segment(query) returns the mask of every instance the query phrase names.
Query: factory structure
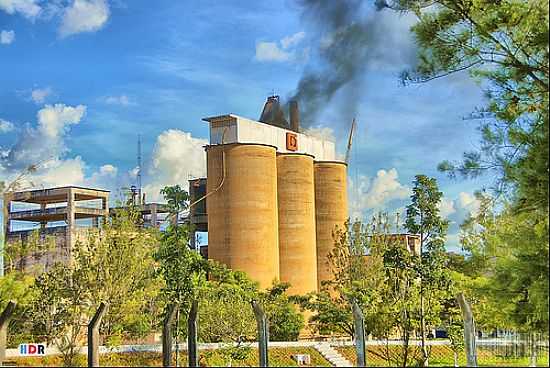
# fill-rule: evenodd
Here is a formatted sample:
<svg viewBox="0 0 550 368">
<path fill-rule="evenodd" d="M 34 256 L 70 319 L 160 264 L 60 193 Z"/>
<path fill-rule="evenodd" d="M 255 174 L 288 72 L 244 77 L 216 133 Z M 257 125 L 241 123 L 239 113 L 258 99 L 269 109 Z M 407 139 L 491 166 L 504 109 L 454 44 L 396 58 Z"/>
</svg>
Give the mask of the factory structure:
<svg viewBox="0 0 550 368">
<path fill-rule="evenodd" d="M 199 250 L 204 257 L 220 262 L 235 270 L 244 271 L 263 288 L 270 287 L 274 280 L 291 283 L 289 294 L 303 294 L 318 290 L 322 282 L 333 277 L 327 258 L 334 246 L 333 232 L 338 228 L 343 228 L 348 217 L 347 178 L 347 163 L 336 158 L 336 149 L 333 141 L 314 136 L 301 129 L 297 102 L 289 102 L 288 121 L 277 96 L 271 96 L 267 100 L 258 121 L 231 114 L 210 117 L 203 119 L 209 126 L 209 144 L 205 146 L 207 162 L 207 178 L 189 179 L 190 208 L 188 216 L 181 220 L 192 225 L 195 232 L 208 232 L 208 245 L 195 245 L 195 236 L 191 237 L 191 248 Z M 69 260 L 74 246 L 92 228 L 100 228 L 102 222 L 115 208 L 108 209 L 109 191 L 71 186 L 59 188 L 31 190 L 6 194 L 4 198 L 4 227 L 6 243 L 25 242 L 37 228 L 42 239 L 52 236 L 55 240 L 55 248 L 40 256 L 32 255 L 18 261 L 21 269 L 39 263 L 47 268 L 55 262 Z M 169 207 L 160 203 L 146 203 L 140 186 L 131 201 L 142 213 L 142 225 L 158 227 L 166 217 Z M 419 241 L 418 236 L 407 234 L 396 234 L 411 251 L 417 252 Z M 11 224 L 18 223 L 36 224 L 34 228 L 22 229 Z M 141 153 L 139 149 L 138 161 L 141 168 Z M 17 209 L 17 204 L 24 204 L 23 208 Z"/>
<path fill-rule="evenodd" d="M 336 227 L 342 227 L 348 217 L 347 184 L 347 164 L 336 159 L 335 142 L 306 134 L 300 128 L 298 105 L 291 102 L 288 123 L 277 96 L 271 96 L 266 103 L 258 122 L 233 114 L 210 117 L 203 119 L 209 124 L 210 142 L 205 148 L 207 157 L 207 177 L 190 181 L 191 202 L 198 201 L 196 206 L 191 207 L 190 222 L 208 231 L 208 258 L 218 261 L 233 269 L 244 271 L 263 288 L 271 286 L 274 280 L 290 282 L 290 294 L 302 294 L 317 290 L 321 282 L 331 277 L 327 256 L 334 244 L 332 233 Z M 207 188 L 200 191 L 201 185 Z"/>
</svg>

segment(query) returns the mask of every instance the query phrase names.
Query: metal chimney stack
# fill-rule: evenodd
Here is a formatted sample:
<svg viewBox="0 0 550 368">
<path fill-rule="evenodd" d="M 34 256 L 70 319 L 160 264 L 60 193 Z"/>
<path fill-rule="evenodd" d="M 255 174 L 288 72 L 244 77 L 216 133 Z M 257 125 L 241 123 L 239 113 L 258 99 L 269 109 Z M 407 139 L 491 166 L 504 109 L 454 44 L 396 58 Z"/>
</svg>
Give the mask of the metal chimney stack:
<svg viewBox="0 0 550 368">
<path fill-rule="evenodd" d="M 299 132 L 300 126 L 300 118 L 299 114 L 298 101 L 294 100 L 289 102 L 290 124 L 290 129 L 296 132 Z"/>
</svg>

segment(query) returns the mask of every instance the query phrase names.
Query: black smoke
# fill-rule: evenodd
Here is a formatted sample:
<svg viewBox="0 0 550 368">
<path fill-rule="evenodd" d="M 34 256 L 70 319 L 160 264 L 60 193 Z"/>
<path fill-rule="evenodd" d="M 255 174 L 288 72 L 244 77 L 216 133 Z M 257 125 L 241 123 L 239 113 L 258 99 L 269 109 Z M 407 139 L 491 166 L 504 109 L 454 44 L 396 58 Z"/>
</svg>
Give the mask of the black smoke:
<svg viewBox="0 0 550 368">
<path fill-rule="evenodd" d="M 401 31 L 392 26 L 398 14 L 388 14 L 388 9 L 383 10 L 376 1 L 350 0 L 298 0 L 302 18 L 318 36 L 318 47 L 312 56 L 311 64 L 304 72 L 295 90 L 289 99 L 298 101 L 303 125 L 307 127 L 317 123 L 320 115 L 325 107 L 338 97 L 337 107 L 343 120 L 348 121 L 355 116 L 361 93 L 365 86 L 365 73 L 368 66 L 377 63 L 396 62 L 387 58 L 396 55 L 391 41 L 396 39 L 389 33 Z M 405 68 L 409 61 L 399 60 Z M 411 59 L 411 55 L 404 55 L 404 59 Z M 405 54 L 411 54 L 410 50 L 403 50 Z"/>
</svg>

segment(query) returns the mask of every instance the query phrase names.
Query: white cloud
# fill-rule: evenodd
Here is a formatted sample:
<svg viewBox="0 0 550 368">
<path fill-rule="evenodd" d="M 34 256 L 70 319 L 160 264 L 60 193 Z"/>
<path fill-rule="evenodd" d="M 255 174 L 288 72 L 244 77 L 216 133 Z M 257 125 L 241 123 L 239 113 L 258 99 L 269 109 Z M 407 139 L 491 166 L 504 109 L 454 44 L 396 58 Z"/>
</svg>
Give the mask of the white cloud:
<svg viewBox="0 0 550 368">
<path fill-rule="evenodd" d="M 286 37 L 277 42 L 266 42 L 264 41 L 256 43 L 256 47 L 255 60 L 263 62 L 281 62 L 295 60 L 299 57 L 303 59 L 307 57 L 310 51 L 306 49 L 303 53 L 297 53 L 295 48 L 305 37 L 305 32 L 302 31 Z"/>
<path fill-rule="evenodd" d="M 2 10 L 9 14 L 19 13 L 24 16 L 28 18 L 33 18 L 37 16 L 41 11 L 41 7 L 37 3 L 39 2 L 36 0 L 0 0 L 0 10 Z"/>
<path fill-rule="evenodd" d="M 443 197 L 440 202 L 438 206 L 439 208 L 441 217 L 446 218 L 447 218 L 452 214 L 456 212 L 455 206 L 454 205 L 454 201 L 445 197 Z"/>
<path fill-rule="evenodd" d="M 118 169 L 114 166 L 110 164 L 106 164 L 106 165 L 101 166 L 99 172 L 101 175 L 110 176 L 116 176 L 118 171 Z"/>
<path fill-rule="evenodd" d="M 66 134 L 70 126 L 79 123 L 85 114 L 86 106 L 80 105 L 75 107 L 67 106 L 63 104 L 58 104 L 54 105 L 47 105 L 38 111 L 37 116 L 37 123 L 35 127 L 27 125 L 23 130 L 16 141 L 12 146 L 5 150 L 6 154 L 0 159 L 0 166 L 9 171 L 19 171 L 31 165 L 47 161 L 57 161 L 67 150 L 64 140 Z"/>
<path fill-rule="evenodd" d="M 14 128 L 14 124 L 9 121 L 5 120 L 0 118 L 0 133 L 4 133 L 12 131 Z"/>
<path fill-rule="evenodd" d="M 15 39 L 15 33 L 12 29 L 11 31 L 2 30 L 0 33 L 0 44 L 8 45 L 12 43 Z"/>
<path fill-rule="evenodd" d="M 255 59 L 259 61 L 274 61 L 278 62 L 285 61 L 289 60 L 291 58 L 292 54 L 283 50 L 274 42 L 260 42 L 256 44 L 256 50 Z"/>
<path fill-rule="evenodd" d="M 52 138 L 58 137 L 59 135 L 63 133 L 66 126 L 71 125 L 78 124 L 86 112 L 86 106 L 82 105 L 79 105 L 75 107 L 67 106 L 63 104 L 56 104 L 54 105 L 46 105 L 45 107 L 38 111 L 37 116 L 40 131 L 46 136 Z"/>
<path fill-rule="evenodd" d="M 110 15 L 109 6 L 106 0 L 75 0 L 72 4 L 64 10 L 59 31 L 60 36 L 64 37 L 83 32 L 94 32 L 102 28 L 106 23 Z"/>
<path fill-rule="evenodd" d="M 462 209 L 466 210 L 469 214 L 474 215 L 478 213 L 480 206 L 480 201 L 473 195 L 469 193 L 464 192 L 460 192 L 462 193 L 459 193 L 458 204 Z"/>
<path fill-rule="evenodd" d="M 130 101 L 130 99 L 125 95 L 121 95 L 119 96 L 109 96 L 105 98 L 105 103 L 109 104 L 110 105 L 117 105 L 126 106 L 133 105 L 134 103 Z"/>
<path fill-rule="evenodd" d="M 386 209 L 390 203 L 396 200 L 403 200 L 408 198 L 411 192 L 410 188 L 399 183 L 397 169 L 393 168 L 387 171 L 385 170 L 379 170 L 375 178 L 371 179 L 366 176 L 360 176 L 355 183 L 350 177 L 348 180 L 349 184 L 350 214 L 352 218 L 363 218 L 366 211 L 378 211 Z"/>
<path fill-rule="evenodd" d="M 158 136 L 153 155 L 152 164 L 147 173 L 147 177 L 152 179 L 145 185 L 144 190 L 150 200 L 160 200 L 160 189 L 167 185 L 179 184 L 185 187 L 188 180 L 192 177 L 202 177 L 206 175 L 206 155 L 203 146 L 209 142 L 205 139 L 195 138 L 189 133 L 180 130 L 170 129 L 162 133 Z"/>
<path fill-rule="evenodd" d="M 40 104 L 44 103 L 45 99 L 52 93 L 52 89 L 49 87 L 45 87 L 47 88 L 38 88 L 31 91 L 31 98 L 36 104 Z"/>
<path fill-rule="evenodd" d="M 80 156 L 73 157 L 75 158 L 61 159 L 57 158 L 46 163 L 30 180 L 33 182 L 34 186 L 51 187 L 73 185 L 84 185 L 85 179 L 85 164 Z"/>
<path fill-rule="evenodd" d="M 302 31 L 290 36 L 284 37 L 280 42 L 283 49 L 287 49 L 300 43 L 305 37 L 306 33 Z"/>
</svg>

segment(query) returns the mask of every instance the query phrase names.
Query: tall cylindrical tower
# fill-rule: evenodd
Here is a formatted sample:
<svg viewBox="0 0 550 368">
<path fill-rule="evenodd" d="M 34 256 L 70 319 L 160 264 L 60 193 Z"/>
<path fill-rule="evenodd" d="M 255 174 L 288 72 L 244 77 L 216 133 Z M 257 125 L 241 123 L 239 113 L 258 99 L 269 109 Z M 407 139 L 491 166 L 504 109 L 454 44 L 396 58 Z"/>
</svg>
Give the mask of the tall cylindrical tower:
<svg viewBox="0 0 550 368">
<path fill-rule="evenodd" d="M 330 280 L 333 276 L 332 271 L 328 262 L 328 254 L 332 251 L 334 244 L 333 231 L 338 227 L 342 228 L 348 218 L 347 187 L 347 166 L 344 162 L 330 161 L 320 161 L 314 163 L 315 191 L 316 227 L 317 257 L 317 265 L 318 285 L 320 289 L 321 281 Z"/>
<path fill-rule="evenodd" d="M 232 269 L 244 271 L 263 288 L 271 286 L 273 280 L 279 278 L 278 225 L 276 149 L 271 146 L 255 144 L 227 144 L 225 145 L 214 145 L 206 147 L 207 157 L 207 193 L 218 190 L 207 198 L 208 228 L 208 253 L 210 258 L 225 264 Z"/>
<path fill-rule="evenodd" d="M 279 242 L 280 280 L 291 284 L 288 294 L 303 294 L 317 290 L 317 271 L 315 217 L 315 197 L 313 163 L 313 157 L 306 154 L 283 153 L 277 155 L 277 181 L 279 224 Z"/>
</svg>

